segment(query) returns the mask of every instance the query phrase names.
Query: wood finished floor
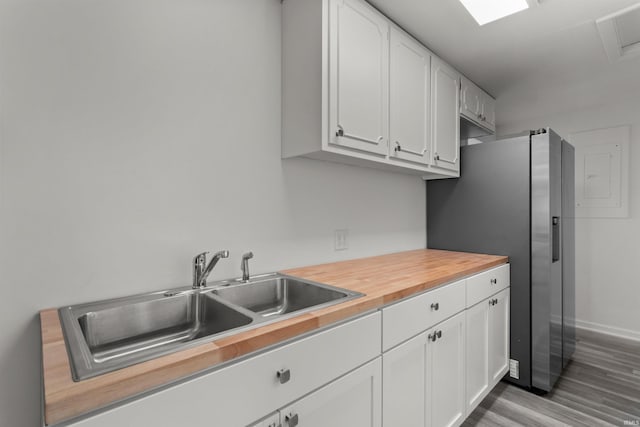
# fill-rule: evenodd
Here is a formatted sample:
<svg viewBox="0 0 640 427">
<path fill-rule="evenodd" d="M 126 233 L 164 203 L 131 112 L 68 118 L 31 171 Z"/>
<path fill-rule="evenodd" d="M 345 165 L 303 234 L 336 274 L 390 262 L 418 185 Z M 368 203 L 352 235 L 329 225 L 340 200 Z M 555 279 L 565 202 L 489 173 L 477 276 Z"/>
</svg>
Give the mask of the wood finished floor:
<svg viewBox="0 0 640 427">
<path fill-rule="evenodd" d="M 463 427 L 480 426 L 538 426 L 542 427 L 563 426 L 640 426 L 640 343 L 615 337 L 580 330 L 574 358 L 567 367 L 553 390 L 545 396 L 539 396 L 509 384 L 501 382 L 464 422 Z"/>
</svg>

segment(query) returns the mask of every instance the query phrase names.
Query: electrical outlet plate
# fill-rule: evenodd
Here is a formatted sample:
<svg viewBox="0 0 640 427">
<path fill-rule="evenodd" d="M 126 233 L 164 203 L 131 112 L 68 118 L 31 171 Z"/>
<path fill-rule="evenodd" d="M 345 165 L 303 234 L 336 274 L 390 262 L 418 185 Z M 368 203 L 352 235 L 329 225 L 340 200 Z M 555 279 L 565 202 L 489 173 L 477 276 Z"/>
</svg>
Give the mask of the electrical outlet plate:
<svg viewBox="0 0 640 427">
<path fill-rule="evenodd" d="M 337 251 L 348 250 L 348 229 L 336 229 L 334 235 L 334 249 Z"/>
</svg>

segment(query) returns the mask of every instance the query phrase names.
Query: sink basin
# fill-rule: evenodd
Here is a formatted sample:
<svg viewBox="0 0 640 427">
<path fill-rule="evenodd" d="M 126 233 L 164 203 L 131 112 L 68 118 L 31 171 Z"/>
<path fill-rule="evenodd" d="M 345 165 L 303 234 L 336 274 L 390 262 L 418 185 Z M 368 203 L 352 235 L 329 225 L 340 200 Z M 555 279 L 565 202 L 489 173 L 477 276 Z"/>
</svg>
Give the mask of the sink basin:
<svg viewBox="0 0 640 427">
<path fill-rule="evenodd" d="M 270 274 L 256 277 L 247 282 L 232 280 L 209 283 L 202 289 L 183 288 L 60 308 L 59 313 L 71 364 L 74 381 L 79 381 L 129 366 L 208 341 L 297 315 L 307 311 L 346 301 L 363 295 L 354 292 L 279 274 Z"/>
<path fill-rule="evenodd" d="M 152 300 L 89 311 L 78 318 L 79 324 L 91 355 L 96 362 L 103 362 L 122 355 L 143 352 L 149 349 L 189 341 L 239 327 L 251 323 L 253 319 L 204 294 L 192 292 Z"/>
<path fill-rule="evenodd" d="M 74 376 L 78 379 L 84 379 L 128 365 L 153 358 L 201 338 L 211 336 L 250 324 L 254 320 L 250 313 L 243 313 L 206 293 L 195 290 L 194 291 L 172 292 L 146 295 L 74 306 L 63 309 L 60 312 L 74 367 Z"/>
<path fill-rule="evenodd" d="M 265 317 L 295 312 L 310 307 L 317 307 L 327 303 L 346 298 L 350 295 L 348 291 L 340 290 L 319 284 L 303 281 L 293 278 L 278 276 L 217 289 L 211 291 L 224 300 L 259 314 Z"/>
</svg>

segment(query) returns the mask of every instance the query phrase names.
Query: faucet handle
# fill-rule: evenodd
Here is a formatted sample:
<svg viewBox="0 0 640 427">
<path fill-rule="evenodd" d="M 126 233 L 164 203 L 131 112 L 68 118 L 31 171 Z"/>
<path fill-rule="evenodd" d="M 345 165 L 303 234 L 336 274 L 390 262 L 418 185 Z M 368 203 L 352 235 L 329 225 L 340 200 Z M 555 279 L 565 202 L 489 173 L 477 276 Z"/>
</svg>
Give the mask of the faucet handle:
<svg viewBox="0 0 640 427">
<path fill-rule="evenodd" d="M 252 251 L 248 252 L 242 255 L 242 259 L 244 260 L 245 259 L 252 259 L 254 255 Z"/>
</svg>

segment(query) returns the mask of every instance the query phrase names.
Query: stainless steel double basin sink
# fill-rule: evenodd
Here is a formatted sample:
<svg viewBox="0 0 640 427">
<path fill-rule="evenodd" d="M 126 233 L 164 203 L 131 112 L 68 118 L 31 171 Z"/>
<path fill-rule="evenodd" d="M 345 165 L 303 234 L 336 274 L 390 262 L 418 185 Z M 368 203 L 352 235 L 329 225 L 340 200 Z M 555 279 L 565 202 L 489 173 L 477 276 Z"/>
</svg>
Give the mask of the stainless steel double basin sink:
<svg viewBox="0 0 640 427">
<path fill-rule="evenodd" d="M 182 288 L 60 308 L 59 312 L 72 367 L 73 378 L 77 381 L 89 378 L 196 345 L 316 309 L 347 301 L 363 294 L 275 273 L 256 277 L 246 282 L 235 280 L 215 282 L 202 289 Z"/>
</svg>

